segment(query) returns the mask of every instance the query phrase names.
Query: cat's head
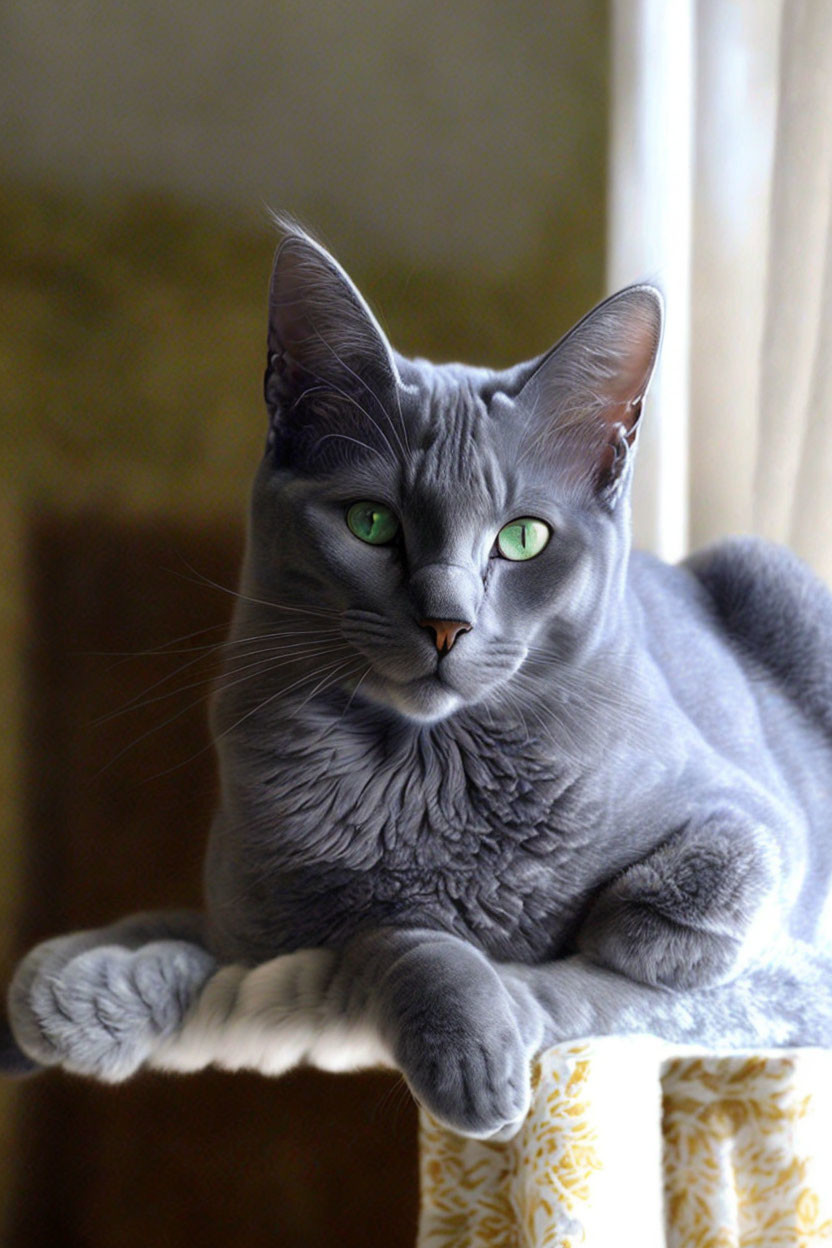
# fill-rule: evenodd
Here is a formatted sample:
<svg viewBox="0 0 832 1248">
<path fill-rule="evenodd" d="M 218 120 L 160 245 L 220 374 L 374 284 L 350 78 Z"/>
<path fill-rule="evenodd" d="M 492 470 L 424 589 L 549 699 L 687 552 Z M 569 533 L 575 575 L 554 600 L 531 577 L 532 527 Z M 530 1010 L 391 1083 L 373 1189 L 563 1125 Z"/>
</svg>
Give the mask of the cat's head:
<svg viewBox="0 0 832 1248">
<path fill-rule="evenodd" d="M 360 684 L 360 694 L 421 722 L 440 719 L 509 685 L 527 658 L 542 651 L 565 662 L 592 645 L 623 575 L 628 549 L 628 494 L 638 422 L 661 339 L 662 300 L 652 286 L 632 286 L 600 304 L 544 356 L 504 372 L 407 360 L 397 354 L 349 277 L 323 248 L 292 226 L 278 249 L 271 283 L 265 396 L 271 421 L 266 454 L 255 484 L 246 577 L 248 596 L 306 608 L 314 621 L 336 621 L 346 660 L 340 677 Z"/>
</svg>

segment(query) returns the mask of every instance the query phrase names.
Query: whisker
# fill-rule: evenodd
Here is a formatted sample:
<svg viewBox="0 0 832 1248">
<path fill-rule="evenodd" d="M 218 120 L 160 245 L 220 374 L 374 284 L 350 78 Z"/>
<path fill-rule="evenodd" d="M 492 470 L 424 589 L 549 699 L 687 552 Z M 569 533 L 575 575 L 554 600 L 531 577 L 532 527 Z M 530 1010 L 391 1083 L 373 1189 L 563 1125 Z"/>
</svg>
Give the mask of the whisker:
<svg viewBox="0 0 832 1248">
<path fill-rule="evenodd" d="M 526 721 L 524 712 L 528 713 L 538 726 L 540 737 L 554 747 L 560 750 L 563 746 L 563 741 L 558 739 L 554 731 L 554 725 L 546 720 L 535 707 L 522 702 L 513 691 L 510 696 L 515 713 L 519 715 L 528 734 L 528 725 Z M 534 683 L 523 679 L 522 673 L 516 672 L 512 678 L 512 684 L 516 685 L 533 695 L 539 694 L 539 690 L 535 687 Z M 569 726 L 559 717 L 558 726 L 568 738 L 571 746 L 578 749 L 579 744 Z M 497 692 L 509 696 L 509 690 L 503 688 Z"/>
<path fill-rule="evenodd" d="M 229 627 L 229 622 L 227 619 L 221 622 L 172 639 L 156 648 L 136 651 L 83 651 L 84 657 L 111 657 L 119 660 L 106 669 L 108 673 L 118 669 L 127 659 L 149 655 L 161 655 L 167 653 L 184 653 L 186 650 L 176 651 L 169 648 L 206 633 L 222 629 L 227 631 Z"/>
<path fill-rule="evenodd" d="M 594 677 L 586 674 L 578 675 L 563 667 L 561 658 L 555 682 L 549 682 L 549 695 L 557 698 L 562 706 L 571 703 L 596 713 L 607 712 L 615 708 L 621 711 L 626 711 L 631 723 L 640 722 L 645 725 L 650 719 L 649 711 L 644 705 L 633 699 L 629 690 L 618 681 L 601 680 L 600 673 Z M 531 663 L 543 664 L 547 659 L 530 656 L 524 665 Z M 514 676 L 528 675 L 521 670 Z M 548 657 L 549 652 L 541 652 Z"/>
<path fill-rule="evenodd" d="M 122 757 L 154 733 L 162 730 L 179 719 L 195 707 L 203 703 L 205 698 L 201 697 L 192 701 L 162 723 L 154 725 L 129 743 L 116 753 L 98 772 L 94 773 L 93 779 L 97 779 L 104 774 Z"/>
<path fill-rule="evenodd" d="M 162 677 L 127 701 L 118 711 L 110 712 L 92 721 L 94 726 L 129 708 L 163 685 L 176 678 L 202 660 L 208 658 L 211 653 L 239 644 L 247 644 L 251 641 L 267 640 L 281 636 L 298 635 L 298 631 L 305 636 L 307 630 L 297 630 L 289 633 L 256 634 L 242 643 L 231 640 L 222 642 L 206 647 L 188 648 L 181 653 L 190 653 L 193 649 L 199 652 L 190 660 L 177 666 L 175 670 Z M 321 640 L 340 635 L 340 630 L 316 630 Z M 238 657 L 247 657 L 242 654 Z"/>
<path fill-rule="evenodd" d="M 126 713 L 143 709 L 158 702 L 175 697 L 191 689 L 217 682 L 217 688 L 226 687 L 222 685 L 224 678 L 256 668 L 271 670 L 266 661 L 261 659 L 255 662 L 228 668 L 220 673 L 212 673 L 197 680 L 152 697 L 145 696 L 170 678 L 165 678 L 119 708 L 100 716 L 92 722 L 95 727 L 102 725 Z M 312 655 L 329 653 L 342 647 L 337 644 L 329 645 L 322 648 L 315 647 L 309 648 L 306 643 L 297 643 L 292 646 L 269 648 L 239 656 L 246 659 L 258 654 L 267 655 L 276 659 L 284 656 L 289 651 L 293 651 L 285 659 L 285 664 Z M 174 675 L 180 675 L 184 669 L 180 668 Z"/>
<path fill-rule="evenodd" d="M 531 707 L 527 708 L 536 718 L 546 739 L 557 748 L 563 748 L 563 740 L 556 735 L 555 728 L 566 738 L 571 749 L 577 751 L 581 749 L 582 744 L 580 733 L 576 734 L 574 716 L 570 720 L 569 711 L 576 710 L 584 712 L 589 709 L 596 715 L 602 706 L 589 706 L 585 701 L 574 705 L 562 701 L 559 711 L 555 712 L 555 721 L 547 724 Z M 534 684 L 523 680 L 521 673 L 516 673 L 512 680 L 529 693 L 534 694 L 540 693 Z"/>
<path fill-rule="evenodd" d="M 120 758 L 154 733 L 163 730 L 206 700 L 201 696 L 189 703 L 160 724 L 154 725 L 119 751 L 107 764 L 94 774 L 93 779 L 97 779 L 114 765 Z M 280 689 L 252 710 L 248 712 L 235 724 L 221 733 L 209 744 L 181 764 L 156 774 L 161 777 L 179 766 L 183 766 L 205 752 L 256 711 L 308 679 L 312 679 L 322 671 L 326 671 L 340 660 L 335 659 L 290 685 L 285 689 Z M 252 678 L 251 676 L 244 676 L 225 685 L 225 690 Z M 264 663 L 260 674 L 294 660 L 286 660 L 281 664 L 268 665 Z"/>
<path fill-rule="evenodd" d="M 339 635 L 342 630 L 333 628 L 328 629 L 313 627 L 271 633 L 253 634 L 247 637 L 230 638 L 217 643 L 209 643 L 197 646 L 187 646 L 176 649 L 171 648 L 175 643 L 175 639 L 161 647 L 142 650 L 117 652 L 113 651 L 85 652 L 91 657 L 116 657 L 123 659 L 146 657 L 163 657 L 169 654 L 195 654 L 199 651 L 205 653 L 231 647 L 246 645 L 252 642 L 286 636 L 331 635 Z M 227 630 L 230 624 L 226 621 L 221 627 Z"/>
<path fill-rule="evenodd" d="M 186 671 L 207 657 L 205 653 L 201 652 L 187 662 L 181 664 L 171 673 L 165 675 L 146 688 L 140 693 L 135 695 L 115 711 L 108 712 L 95 718 L 92 722 L 93 726 L 97 726 L 131 709 L 135 709 L 137 705 L 144 704 L 143 700 L 156 689 L 180 676 Z"/>
<path fill-rule="evenodd" d="M 341 666 L 341 668 L 337 669 L 317 685 L 301 703 L 297 710 L 302 710 L 316 693 L 327 687 L 333 683 L 340 671 L 354 661 L 354 656 L 350 656 Z M 356 668 L 356 671 L 361 669 Z"/>
<path fill-rule="evenodd" d="M 338 660 L 336 659 L 308 674 L 284 688 L 278 690 L 247 712 L 233 724 L 216 736 L 213 744 L 215 745 L 230 733 L 234 731 L 252 715 L 261 711 L 267 706 L 278 698 L 287 694 L 307 681 L 338 665 Z M 182 766 L 199 756 L 205 750 L 201 750 L 178 766 Z M 168 772 L 163 772 L 159 775 L 164 775 Z"/>
<path fill-rule="evenodd" d="M 380 453 L 377 449 L 362 441 L 344 434 L 336 433 L 331 433 L 321 437 L 314 445 L 313 451 L 316 452 L 324 442 L 331 439 L 344 440 L 359 446 L 367 450 L 374 455 Z"/>
<path fill-rule="evenodd" d="M 528 727 L 519 704 L 510 692 L 504 687 L 497 690 L 497 696 L 501 698 L 511 708 L 515 715 L 519 717 L 521 723 L 526 733 L 526 745 L 529 746 L 531 738 Z"/>
<path fill-rule="evenodd" d="M 407 427 L 403 415 L 401 404 L 400 387 L 394 381 L 394 394 L 401 431 L 407 453 L 410 453 L 409 439 L 407 433 Z"/>
<path fill-rule="evenodd" d="M 357 692 L 366 677 L 372 671 L 372 664 L 369 664 L 354 687 L 350 695 L 350 697 L 342 713 L 342 717 L 350 708 Z"/>
<path fill-rule="evenodd" d="M 397 1077 L 391 1082 L 378 1099 L 373 1112 L 373 1120 L 377 1121 L 388 1115 L 396 1124 L 400 1121 L 403 1110 L 413 1102 L 412 1095 L 403 1076 L 397 1073 Z"/>
<path fill-rule="evenodd" d="M 242 594 L 238 591 L 222 585 L 198 572 L 183 558 L 184 563 L 198 583 L 206 585 L 240 600 L 282 611 L 326 618 L 340 618 L 341 612 L 325 608 L 311 608 L 290 606 L 286 604 L 276 603 Z"/>
<path fill-rule="evenodd" d="M 338 725 L 347 714 L 352 704 L 358 690 L 363 681 L 372 669 L 372 662 L 367 666 L 351 692 L 348 700 L 340 715 L 331 722 L 322 733 L 315 738 L 315 746 L 320 745 Z"/>
<path fill-rule="evenodd" d="M 355 397 L 330 382 L 326 382 L 318 376 L 318 380 L 324 383 L 306 388 L 292 405 L 293 410 L 304 398 L 311 394 L 333 395 L 357 408 L 376 430 L 389 452 L 391 460 L 395 462 L 396 455 L 393 447 L 383 430 L 362 404 L 357 401 Z M 366 448 L 379 453 L 376 449 L 363 444 Z M 334 436 L 347 436 L 345 435 L 330 435 Z"/>
</svg>

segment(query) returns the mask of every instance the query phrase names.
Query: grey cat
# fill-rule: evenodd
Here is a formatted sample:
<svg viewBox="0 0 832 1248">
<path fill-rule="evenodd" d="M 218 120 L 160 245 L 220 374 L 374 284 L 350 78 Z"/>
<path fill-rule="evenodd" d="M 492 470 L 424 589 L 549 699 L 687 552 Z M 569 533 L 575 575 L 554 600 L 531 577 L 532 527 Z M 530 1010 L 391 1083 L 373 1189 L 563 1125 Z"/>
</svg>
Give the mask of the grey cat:
<svg viewBox="0 0 832 1248">
<path fill-rule="evenodd" d="M 529 1102 L 529 1058 L 544 1045 L 576 1036 L 631 1031 L 721 1046 L 832 1044 L 832 962 L 827 947 L 832 839 L 832 595 L 788 552 L 751 539 L 726 542 L 673 567 L 629 549 L 629 495 L 640 414 L 661 341 L 662 299 L 650 285 L 631 286 L 599 305 L 547 354 L 505 372 L 408 360 L 395 353 L 353 283 L 327 252 L 291 223 L 277 254 L 271 285 L 265 393 L 271 428 L 253 492 L 247 548 L 226 663 L 211 712 L 223 790 L 206 857 L 206 916 L 148 916 L 41 945 L 21 964 L 10 991 L 10 1019 L 18 1044 L 35 1061 L 115 1080 L 150 1062 L 188 1066 L 175 1044 L 196 1018 L 216 1032 L 241 1008 L 233 966 L 275 965 L 244 1004 L 271 1035 L 274 1070 L 299 1059 L 339 1065 L 381 1056 L 399 1067 L 418 1098 L 457 1132 L 498 1139 L 516 1131 Z M 211 976 L 226 987 L 200 1017 L 200 994 Z"/>
</svg>

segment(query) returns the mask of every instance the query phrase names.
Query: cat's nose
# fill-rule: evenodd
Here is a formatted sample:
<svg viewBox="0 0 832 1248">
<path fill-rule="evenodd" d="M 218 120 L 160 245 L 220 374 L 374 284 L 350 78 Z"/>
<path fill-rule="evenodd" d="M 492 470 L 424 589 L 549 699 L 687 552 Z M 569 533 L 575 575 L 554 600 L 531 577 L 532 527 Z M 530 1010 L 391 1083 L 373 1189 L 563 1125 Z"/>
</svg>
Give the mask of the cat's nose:
<svg viewBox="0 0 832 1248">
<path fill-rule="evenodd" d="M 419 626 L 434 632 L 436 646 L 440 654 L 447 653 L 452 647 L 460 634 L 471 631 L 472 625 L 464 621 L 456 620 L 430 619 L 419 620 Z"/>
<path fill-rule="evenodd" d="M 484 591 L 483 579 L 472 566 L 444 563 L 434 563 L 415 568 L 411 575 L 409 587 L 414 619 L 423 623 L 425 628 L 433 628 L 437 624 L 441 626 L 443 636 L 447 628 L 469 629 L 474 626 Z M 458 635 L 458 631 L 449 637 L 448 650 Z M 437 639 L 438 647 L 442 653 L 442 643 Z"/>
</svg>

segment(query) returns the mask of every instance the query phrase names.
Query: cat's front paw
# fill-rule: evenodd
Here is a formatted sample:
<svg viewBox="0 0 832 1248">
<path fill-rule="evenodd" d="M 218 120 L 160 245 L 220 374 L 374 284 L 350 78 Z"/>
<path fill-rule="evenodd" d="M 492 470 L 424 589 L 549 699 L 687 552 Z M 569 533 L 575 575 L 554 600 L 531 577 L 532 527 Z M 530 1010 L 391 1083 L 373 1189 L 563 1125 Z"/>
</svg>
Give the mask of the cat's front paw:
<svg viewBox="0 0 832 1248">
<path fill-rule="evenodd" d="M 483 1032 L 461 1019 L 451 1031 L 431 1027 L 403 1041 L 395 1057 L 415 1096 L 435 1118 L 459 1134 L 475 1138 L 496 1140 L 511 1139 L 524 1123 L 530 1104 L 530 1053 L 516 1028 L 506 1020 L 492 1022 Z"/>
<path fill-rule="evenodd" d="M 578 936 L 578 949 L 592 960 L 650 986 L 689 990 L 726 982 L 738 973 L 749 956 L 753 934 L 764 930 L 765 904 L 772 892 L 772 870 L 764 845 L 707 825 L 694 834 L 679 835 L 609 884 L 593 902 Z"/>
<path fill-rule="evenodd" d="M 609 900 L 595 909 L 580 936 L 578 946 L 581 952 L 595 962 L 641 983 L 683 991 L 698 989 L 730 980 L 741 967 L 743 954 L 743 940 L 727 934 L 685 927 L 656 912 L 649 904 Z"/>
<path fill-rule="evenodd" d="M 58 1065 L 72 1072 L 114 1082 L 131 1076 L 147 1061 L 160 1041 L 175 1031 L 216 964 L 206 949 L 186 941 L 160 940 L 133 950 L 114 945 L 86 948 L 64 959 L 54 954 L 55 945 L 36 948 L 22 964 L 9 990 L 10 1016 L 16 1039 L 27 1055 L 43 1066 Z"/>
<path fill-rule="evenodd" d="M 479 955 L 462 947 L 451 960 L 432 959 L 432 951 L 417 950 L 397 965 L 388 999 L 395 1030 L 392 1054 L 415 1096 L 433 1116 L 459 1134 L 482 1139 L 508 1139 L 517 1133 L 527 1114 L 530 1102 L 530 1063 L 536 1049 L 535 1035 L 523 1031 L 516 1004 L 492 967 Z"/>
</svg>

